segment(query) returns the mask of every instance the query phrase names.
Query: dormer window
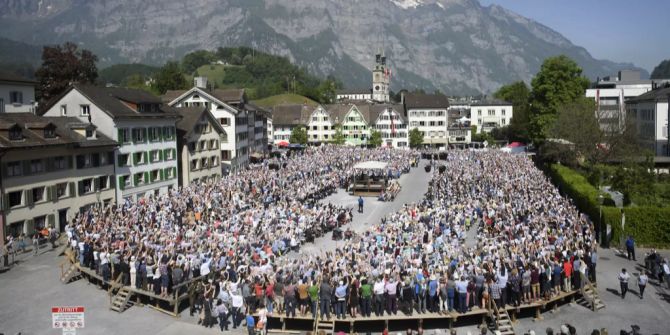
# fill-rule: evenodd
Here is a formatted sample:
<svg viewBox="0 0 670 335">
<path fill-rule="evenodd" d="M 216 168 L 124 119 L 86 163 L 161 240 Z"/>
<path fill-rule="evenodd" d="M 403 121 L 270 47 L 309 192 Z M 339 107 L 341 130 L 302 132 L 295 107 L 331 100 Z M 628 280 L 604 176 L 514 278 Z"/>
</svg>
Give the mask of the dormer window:
<svg viewBox="0 0 670 335">
<path fill-rule="evenodd" d="M 49 139 L 56 138 L 55 127 L 51 126 L 47 126 L 49 127 L 44 128 L 44 138 Z"/>
<path fill-rule="evenodd" d="M 195 96 L 194 94 L 192 98 L 195 100 L 200 99 L 199 95 L 196 94 Z"/>
<path fill-rule="evenodd" d="M 9 129 L 9 139 L 12 141 L 19 141 L 23 139 L 22 133 L 21 129 L 17 126 L 16 126 Z"/>
<path fill-rule="evenodd" d="M 95 130 L 90 128 L 85 130 L 85 134 L 87 139 L 94 139 L 95 137 Z"/>
</svg>

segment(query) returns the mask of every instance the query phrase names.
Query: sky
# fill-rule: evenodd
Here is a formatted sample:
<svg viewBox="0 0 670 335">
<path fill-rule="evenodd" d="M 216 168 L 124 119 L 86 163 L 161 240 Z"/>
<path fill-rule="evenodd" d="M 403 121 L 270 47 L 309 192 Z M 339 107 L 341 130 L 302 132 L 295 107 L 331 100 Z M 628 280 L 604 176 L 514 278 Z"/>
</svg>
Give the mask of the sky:
<svg viewBox="0 0 670 335">
<path fill-rule="evenodd" d="M 670 59 L 670 0 L 480 0 L 482 5 L 496 4 L 543 24 L 562 34 L 576 45 L 586 48 L 595 58 L 621 62 L 630 62 L 651 72 L 663 59 Z"/>
</svg>

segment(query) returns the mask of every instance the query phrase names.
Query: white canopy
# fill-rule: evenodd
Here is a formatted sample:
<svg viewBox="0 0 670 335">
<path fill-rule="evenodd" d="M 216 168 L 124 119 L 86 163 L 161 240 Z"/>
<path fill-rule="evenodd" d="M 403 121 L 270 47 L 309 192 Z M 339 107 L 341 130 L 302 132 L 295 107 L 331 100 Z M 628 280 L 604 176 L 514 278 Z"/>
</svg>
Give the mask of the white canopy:
<svg viewBox="0 0 670 335">
<path fill-rule="evenodd" d="M 374 169 L 384 169 L 389 164 L 384 162 L 378 161 L 367 161 L 365 162 L 361 162 L 354 165 L 354 168 L 357 169 L 369 170 Z"/>
</svg>

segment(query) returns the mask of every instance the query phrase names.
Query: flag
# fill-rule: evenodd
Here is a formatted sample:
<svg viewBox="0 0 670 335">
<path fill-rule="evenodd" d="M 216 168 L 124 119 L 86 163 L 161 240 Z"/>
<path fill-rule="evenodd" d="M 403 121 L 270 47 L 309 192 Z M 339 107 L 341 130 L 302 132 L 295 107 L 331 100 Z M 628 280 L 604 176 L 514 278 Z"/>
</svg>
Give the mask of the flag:
<svg viewBox="0 0 670 335">
<path fill-rule="evenodd" d="M 389 109 L 388 111 L 391 123 L 391 136 L 394 137 L 395 135 L 395 125 L 393 119 L 393 115 Z"/>
</svg>

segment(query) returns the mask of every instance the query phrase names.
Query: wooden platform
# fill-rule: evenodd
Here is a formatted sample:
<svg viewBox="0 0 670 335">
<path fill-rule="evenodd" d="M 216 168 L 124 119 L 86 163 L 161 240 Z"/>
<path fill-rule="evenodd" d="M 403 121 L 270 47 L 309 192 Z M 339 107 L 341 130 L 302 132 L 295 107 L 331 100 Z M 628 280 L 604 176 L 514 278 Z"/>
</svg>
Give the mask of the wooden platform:
<svg viewBox="0 0 670 335">
<path fill-rule="evenodd" d="M 331 312 L 331 322 L 335 323 L 335 329 L 339 331 L 343 329 L 349 330 L 354 329 L 359 329 L 364 323 L 367 330 L 371 328 L 381 331 L 388 326 L 389 322 L 399 322 L 414 323 L 418 326 L 422 326 L 425 321 L 443 321 L 451 327 L 455 326 L 459 319 L 469 319 L 481 317 L 483 322 L 488 318 L 492 316 L 493 310 L 489 310 L 476 307 L 471 310 L 463 314 L 455 312 L 441 314 L 437 313 L 417 313 L 415 312 L 411 315 L 406 315 L 400 311 L 395 315 L 374 316 L 374 314 L 369 317 L 360 316 L 353 318 L 348 315 L 341 319 L 336 319 L 334 314 Z M 551 310 L 557 310 L 559 304 L 571 302 L 580 294 L 579 290 L 575 290 L 570 292 L 562 292 L 558 295 L 547 300 L 543 300 L 533 303 L 521 305 L 517 307 L 508 305 L 504 308 L 509 314 L 515 323 L 518 316 L 523 313 L 527 316 L 529 311 L 536 319 L 542 319 L 541 313 Z M 313 326 L 309 326 L 314 320 L 309 312 L 304 316 L 296 314 L 296 317 L 286 317 L 285 314 L 278 314 L 268 315 L 268 330 L 294 331 L 308 331 L 313 330 Z"/>
</svg>

